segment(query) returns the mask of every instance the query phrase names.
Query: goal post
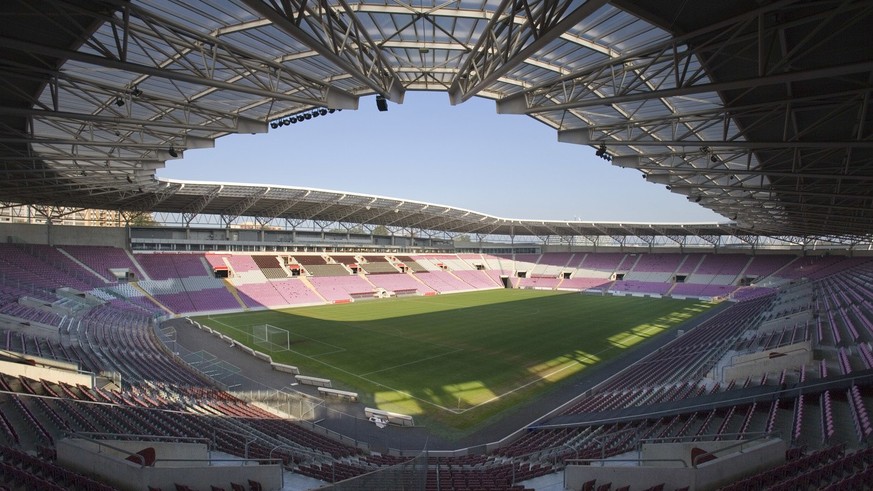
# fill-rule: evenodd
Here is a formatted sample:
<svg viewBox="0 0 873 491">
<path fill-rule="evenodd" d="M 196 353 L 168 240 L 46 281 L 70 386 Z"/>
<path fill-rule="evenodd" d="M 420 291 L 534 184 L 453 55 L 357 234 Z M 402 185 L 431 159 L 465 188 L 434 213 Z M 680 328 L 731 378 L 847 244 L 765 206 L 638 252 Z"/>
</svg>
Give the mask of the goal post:
<svg viewBox="0 0 873 491">
<path fill-rule="evenodd" d="M 253 342 L 259 349 L 271 352 L 290 351 L 290 336 L 287 330 L 268 324 L 252 325 L 251 332 Z"/>
</svg>

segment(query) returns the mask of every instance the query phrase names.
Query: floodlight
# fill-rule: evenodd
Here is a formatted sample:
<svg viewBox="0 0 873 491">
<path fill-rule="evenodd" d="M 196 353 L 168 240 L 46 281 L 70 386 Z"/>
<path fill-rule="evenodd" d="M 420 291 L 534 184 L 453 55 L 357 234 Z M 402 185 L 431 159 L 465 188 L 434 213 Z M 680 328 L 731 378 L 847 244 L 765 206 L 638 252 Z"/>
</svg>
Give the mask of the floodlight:
<svg viewBox="0 0 873 491">
<path fill-rule="evenodd" d="M 169 155 L 174 158 L 178 157 L 178 153 L 174 147 L 172 146 L 171 145 L 168 151 Z"/>
</svg>

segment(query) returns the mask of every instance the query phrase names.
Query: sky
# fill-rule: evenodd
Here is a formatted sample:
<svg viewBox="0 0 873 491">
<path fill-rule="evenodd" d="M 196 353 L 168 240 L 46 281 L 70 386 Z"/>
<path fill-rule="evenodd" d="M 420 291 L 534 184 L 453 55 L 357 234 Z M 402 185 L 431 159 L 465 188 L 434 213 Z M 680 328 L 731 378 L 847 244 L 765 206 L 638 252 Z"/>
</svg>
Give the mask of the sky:
<svg viewBox="0 0 873 491">
<path fill-rule="evenodd" d="M 457 207 L 504 218 L 526 219 L 682 223 L 727 222 L 723 217 L 641 178 L 640 171 L 619 168 L 595 156 L 593 147 L 557 142 L 557 131 L 525 115 L 497 115 L 494 101 L 476 98 L 452 107 L 445 92 L 407 92 L 403 104 L 390 103 L 388 112 L 377 112 L 374 97 L 361 97 L 358 111 L 347 110 L 255 135 L 231 135 L 217 139 L 215 148 L 186 151 L 183 159 L 169 161 L 157 176 L 174 179 L 297 186 L 398 198 Z"/>
</svg>

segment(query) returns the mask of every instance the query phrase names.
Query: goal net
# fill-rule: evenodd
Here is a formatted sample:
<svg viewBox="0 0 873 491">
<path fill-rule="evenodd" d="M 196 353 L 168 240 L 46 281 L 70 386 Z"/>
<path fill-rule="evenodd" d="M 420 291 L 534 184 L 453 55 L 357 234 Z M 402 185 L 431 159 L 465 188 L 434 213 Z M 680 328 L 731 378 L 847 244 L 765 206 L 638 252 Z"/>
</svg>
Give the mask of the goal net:
<svg viewBox="0 0 873 491">
<path fill-rule="evenodd" d="M 269 324 L 251 326 L 253 343 L 259 348 L 271 352 L 287 351 L 290 350 L 290 344 L 289 333 L 287 330 L 276 327 Z"/>
</svg>

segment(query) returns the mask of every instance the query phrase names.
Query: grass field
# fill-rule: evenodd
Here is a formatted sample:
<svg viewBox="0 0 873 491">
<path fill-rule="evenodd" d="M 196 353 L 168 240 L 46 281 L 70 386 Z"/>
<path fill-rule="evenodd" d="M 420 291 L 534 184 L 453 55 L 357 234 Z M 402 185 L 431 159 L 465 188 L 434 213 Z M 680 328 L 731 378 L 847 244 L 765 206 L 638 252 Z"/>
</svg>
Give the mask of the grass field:
<svg viewBox="0 0 873 491">
<path fill-rule="evenodd" d="M 555 384 L 705 311 L 710 305 L 699 301 L 598 296 L 528 290 L 492 290 L 488 291 L 430 297 L 413 297 L 335 305 L 201 317 L 196 320 L 259 350 L 269 351 L 252 343 L 251 326 L 268 324 L 289 330 L 290 351 L 271 351 L 274 361 L 299 366 L 301 373 L 333 379 L 334 387 L 359 391 L 364 403 L 385 410 L 413 415 L 418 423 L 425 422 L 452 429 L 468 429 L 522 401 L 535 396 Z"/>
</svg>

